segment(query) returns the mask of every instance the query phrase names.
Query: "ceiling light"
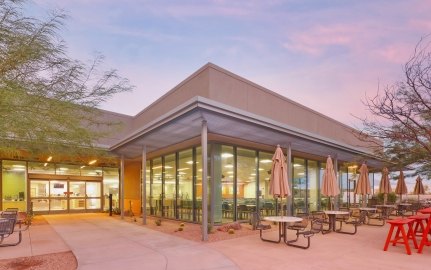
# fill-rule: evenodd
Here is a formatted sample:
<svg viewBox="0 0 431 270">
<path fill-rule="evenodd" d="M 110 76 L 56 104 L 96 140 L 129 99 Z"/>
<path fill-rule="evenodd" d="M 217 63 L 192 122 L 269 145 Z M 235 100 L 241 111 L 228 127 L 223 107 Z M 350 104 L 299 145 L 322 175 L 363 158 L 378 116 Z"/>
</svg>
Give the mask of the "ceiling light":
<svg viewBox="0 0 431 270">
<path fill-rule="evenodd" d="M 260 162 L 265 164 L 266 163 L 270 163 L 273 161 L 269 159 L 262 159 L 264 160 L 260 160 Z"/>
<path fill-rule="evenodd" d="M 249 175 L 253 176 L 256 176 L 256 173 L 252 173 Z"/>
<path fill-rule="evenodd" d="M 11 166 L 14 168 L 25 168 L 25 165 L 19 165 L 15 164 Z"/>
<path fill-rule="evenodd" d="M 263 168 L 259 168 L 259 171 L 264 171 L 264 169 Z"/>
<path fill-rule="evenodd" d="M 231 168 L 235 167 L 231 164 L 228 164 L 223 167 L 227 168 Z"/>
<path fill-rule="evenodd" d="M 92 160 L 87 164 L 92 165 L 94 164 L 98 161 L 96 160 Z"/>
<path fill-rule="evenodd" d="M 82 169 L 86 167 L 84 164 L 83 166 L 79 167 Z"/>
<path fill-rule="evenodd" d="M 303 165 L 299 164 L 293 164 L 293 167 L 301 167 Z"/>
<path fill-rule="evenodd" d="M 189 170 L 189 168 L 181 168 L 179 169 L 176 170 L 179 171 Z"/>
<path fill-rule="evenodd" d="M 49 163 L 44 163 L 44 167 L 46 167 L 48 164 Z"/>
<path fill-rule="evenodd" d="M 52 156 L 49 156 L 47 159 L 48 163 L 49 162 L 52 160 Z"/>
<path fill-rule="evenodd" d="M 189 165 L 193 164 L 193 161 L 192 160 L 188 161 L 187 160 L 186 164 L 191 164 Z"/>
<path fill-rule="evenodd" d="M 165 166 L 165 169 L 172 169 L 174 167 L 170 166 Z"/>
</svg>

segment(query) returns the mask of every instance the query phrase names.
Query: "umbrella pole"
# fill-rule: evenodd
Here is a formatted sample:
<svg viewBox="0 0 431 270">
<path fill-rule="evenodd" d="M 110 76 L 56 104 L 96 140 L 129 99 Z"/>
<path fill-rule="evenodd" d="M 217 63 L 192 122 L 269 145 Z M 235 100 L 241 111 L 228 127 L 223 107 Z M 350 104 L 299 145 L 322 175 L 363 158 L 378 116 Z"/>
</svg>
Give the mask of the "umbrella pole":
<svg viewBox="0 0 431 270">
<path fill-rule="evenodd" d="M 388 194 L 386 193 L 384 193 L 384 200 L 383 204 L 386 205 L 387 204 L 387 200 Z"/>
</svg>

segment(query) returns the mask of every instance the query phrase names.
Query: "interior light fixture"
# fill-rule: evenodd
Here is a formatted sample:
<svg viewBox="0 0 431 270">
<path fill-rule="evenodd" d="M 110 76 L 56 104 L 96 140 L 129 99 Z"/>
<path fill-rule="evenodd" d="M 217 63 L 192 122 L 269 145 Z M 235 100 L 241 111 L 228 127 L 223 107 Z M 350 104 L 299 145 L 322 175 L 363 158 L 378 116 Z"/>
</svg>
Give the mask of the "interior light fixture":
<svg viewBox="0 0 431 270">
<path fill-rule="evenodd" d="M 46 167 L 48 164 L 49 163 L 44 163 L 44 167 Z"/>
<path fill-rule="evenodd" d="M 229 153 L 222 153 L 221 156 L 223 158 L 228 158 L 233 157 L 233 154 Z"/>
<path fill-rule="evenodd" d="M 87 166 L 84 165 L 80 167 L 82 169 Z"/>
<path fill-rule="evenodd" d="M 193 161 L 191 160 L 189 161 L 187 161 L 186 164 L 193 164 Z"/>
<path fill-rule="evenodd" d="M 52 156 L 49 156 L 47 159 L 48 163 L 49 162 L 52 160 Z"/>
<path fill-rule="evenodd" d="M 92 165 L 94 164 L 98 161 L 96 160 L 92 160 L 87 164 Z"/>
<path fill-rule="evenodd" d="M 259 168 L 259 171 L 264 171 L 264 169 L 263 168 Z"/>
<path fill-rule="evenodd" d="M 227 168 L 231 168 L 235 167 L 231 164 L 228 164 L 223 167 Z"/>
<path fill-rule="evenodd" d="M 269 159 L 263 159 L 259 161 L 262 163 L 270 163 L 273 161 Z"/>
<path fill-rule="evenodd" d="M 299 164 L 293 164 L 293 167 L 301 167 L 303 165 Z"/>
</svg>

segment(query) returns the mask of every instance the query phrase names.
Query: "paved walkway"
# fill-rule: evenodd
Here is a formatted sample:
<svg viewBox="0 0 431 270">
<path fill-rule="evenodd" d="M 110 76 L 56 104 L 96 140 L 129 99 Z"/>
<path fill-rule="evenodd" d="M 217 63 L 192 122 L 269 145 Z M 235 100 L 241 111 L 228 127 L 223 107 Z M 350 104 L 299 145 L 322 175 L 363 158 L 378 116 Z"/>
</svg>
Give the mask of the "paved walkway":
<svg viewBox="0 0 431 270">
<path fill-rule="evenodd" d="M 78 214 L 74 215 L 58 215 L 44 216 L 57 233 L 61 236 L 76 256 L 78 263 L 78 269 L 102 269 L 106 270 L 113 269 L 149 269 L 153 270 L 164 269 L 186 269 L 190 270 L 197 269 L 213 269 L 228 270 L 239 269 L 234 262 L 220 252 L 204 244 L 161 233 L 133 224 L 98 214 Z"/>
</svg>

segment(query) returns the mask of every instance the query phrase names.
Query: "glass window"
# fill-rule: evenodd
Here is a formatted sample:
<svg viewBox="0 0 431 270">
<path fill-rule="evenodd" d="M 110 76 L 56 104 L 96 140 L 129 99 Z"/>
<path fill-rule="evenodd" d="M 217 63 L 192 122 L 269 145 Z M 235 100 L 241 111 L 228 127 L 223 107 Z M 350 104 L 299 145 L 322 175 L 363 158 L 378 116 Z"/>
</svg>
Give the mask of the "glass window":
<svg viewBox="0 0 431 270">
<path fill-rule="evenodd" d="M 307 188 L 305 168 L 305 160 L 298 158 L 293 158 L 293 201 L 294 209 L 296 213 L 303 212 L 307 212 L 306 204 Z"/>
<path fill-rule="evenodd" d="M 176 165 L 175 154 L 165 156 L 164 177 L 164 194 L 165 194 L 163 203 L 165 212 L 163 216 L 170 218 L 176 218 L 175 210 L 176 188 L 176 179 L 175 175 L 176 169 Z"/>
<path fill-rule="evenodd" d="M 272 167 L 272 158 L 273 154 L 264 152 L 259 152 L 259 188 L 260 204 L 261 214 L 264 216 L 268 216 L 275 215 L 275 201 L 269 193 L 270 183 L 270 179 Z"/>
<path fill-rule="evenodd" d="M 256 211 L 256 195 L 257 173 L 257 164 L 256 151 L 242 148 L 237 148 L 237 220 L 248 220 L 250 217 L 252 212 Z"/>
<path fill-rule="evenodd" d="M 66 197 L 67 195 L 67 181 L 50 181 L 50 196 L 53 197 Z"/>
<path fill-rule="evenodd" d="M 119 172 L 118 168 L 103 168 L 103 182 L 104 200 L 105 198 L 104 205 L 104 209 L 107 210 L 109 209 L 109 194 L 112 194 L 112 204 L 113 209 L 118 208 L 119 208 Z"/>
<path fill-rule="evenodd" d="M 72 197 L 85 197 L 85 182 L 79 182 L 71 181 L 69 184 L 69 196 Z"/>
<path fill-rule="evenodd" d="M 177 173 L 179 181 L 178 192 L 180 203 L 178 206 L 179 210 L 179 218 L 182 220 L 193 221 L 193 167 L 193 153 L 192 149 L 179 152 L 179 165 L 177 169 Z"/>
<path fill-rule="evenodd" d="M 28 165 L 28 171 L 29 173 L 42 174 L 55 174 L 55 164 L 46 162 L 47 163 L 33 162 L 29 162 Z"/>
<path fill-rule="evenodd" d="M 26 206 L 27 202 L 26 197 L 26 162 L 18 161 L 11 161 L 4 160 L 2 163 L 2 191 L 3 209 L 10 208 L 17 208 L 21 211 L 26 211 L 27 207 Z"/>
<path fill-rule="evenodd" d="M 146 162 L 146 200 L 147 214 L 152 215 L 154 215 L 153 209 L 151 206 L 151 184 L 151 169 L 150 162 L 148 159 Z"/>
<path fill-rule="evenodd" d="M 89 197 L 100 197 L 101 195 L 101 183 L 99 182 L 93 182 L 87 181 L 86 184 L 86 196 Z"/>
<path fill-rule="evenodd" d="M 316 161 L 308 160 L 307 164 L 308 176 L 308 212 L 315 211 L 319 210 L 319 192 L 320 194 L 319 185 L 319 173 L 318 162 Z"/>
<path fill-rule="evenodd" d="M 85 210 L 85 199 L 81 198 L 82 199 L 70 199 L 70 209 L 73 210 Z"/>
<path fill-rule="evenodd" d="M 101 200 L 96 198 L 90 198 L 92 199 L 88 199 L 86 200 L 87 206 L 86 204 L 86 209 L 100 209 L 101 207 Z"/>
<path fill-rule="evenodd" d="M 329 200 L 327 196 L 320 195 L 320 210 L 328 210 L 329 208 Z M 322 189 L 323 177 L 326 167 L 326 162 L 321 162 L 320 165 L 320 180 L 321 178 L 320 184 L 320 186 Z"/>
<path fill-rule="evenodd" d="M 30 185 L 30 195 L 32 198 L 45 197 L 49 197 L 49 181 L 39 180 L 31 180 Z"/>
<path fill-rule="evenodd" d="M 80 175 L 80 166 L 76 165 L 61 164 L 57 164 L 56 169 L 56 174 L 59 175 Z"/>
<path fill-rule="evenodd" d="M 49 211 L 49 199 L 44 199 L 38 198 L 40 199 L 33 199 L 31 200 L 33 207 L 33 211 Z"/>
<path fill-rule="evenodd" d="M 222 173 L 221 177 L 222 189 L 222 199 L 223 219 L 223 223 L 228 222 L 234 219 L 234 182 L 235 172 L 234 174 L 235 167 L 234 160 L 233 147 L 231 146 L 222 145 L 220 157 L 221 157 L 221 167 Z"/>
<path fill-rule="evenodd" d="M 68 209 L 68 200 L 66 199 L 50 199 L 50 210 L 53 211 L 64 211 Z"/>
<path fill-rule="evenodd" d="M 85 166 L 80 166 L 80 168 L 81 172 L 80 172 L 82 176 L 102 176 L 103 172 L 102 168 L 97 167 Z"/>
<path fill-rule="evenodd" d="M 153 159 L 152 170 L 152 204 L 155 208 L 155 215 L 158 216 L 162 216 L 162 195 L 163 197 L 162 190 L 162 161 L 161 157 L 159 158 Z"/>
</svg>

